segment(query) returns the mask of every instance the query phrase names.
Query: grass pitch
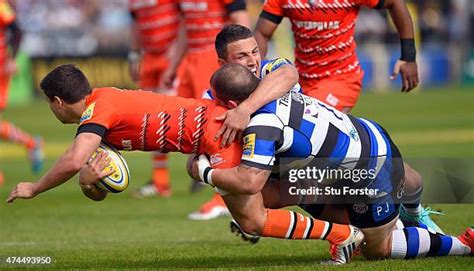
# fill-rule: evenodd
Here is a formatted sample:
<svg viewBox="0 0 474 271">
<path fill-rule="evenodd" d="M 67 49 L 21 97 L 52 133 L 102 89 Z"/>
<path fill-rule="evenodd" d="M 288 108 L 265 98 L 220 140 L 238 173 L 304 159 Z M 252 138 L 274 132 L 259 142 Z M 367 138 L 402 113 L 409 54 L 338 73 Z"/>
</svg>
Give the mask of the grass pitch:
<svg viewBox="0 0 474 271">
<path fill-rule="evenodd" d="M 329 258 L 327 243 L 319 241 L 298 241 L 265 239 L 253 246 L 244 243 L 229 233 L 227 218 L 204 222 L 187 221 L 186 215 L 195 209 L 212 194 L 209 188 L 196 195 L 190 195 L 188 191 L 190 183 L 184 172 L 184 156 L 177 154 L 171 156 L 173 194 L 172 198 L 131 199 L 128 192 L 144 183 L 149 178 L 151 162 L 149 154 L 131 153 L 126 155 L 132 174 L 132 184 L 128 191 L 117 195 L 110 195 L 104 202 L 95 203 L 83 197 L 75 179 L 32 200 L 17 200 L 12 206 L 0 202 L 0 258 L 3 262 L 7 256 L 49 256 L 53 258 L 54 264 L 38 267 L 61 269 L 70 268 L 89 268 L 106 269 L 110 268 L 191 269 L 252 269 L 303 270 L 331 269 L 380 270 L 419 269 L 433 270 L 474 270 L 474 259 L 470 257 L 453 257 L 406 260 L 367 261 L 358 257 L 351 265 L 340 267 L 320 266 L 319 262 Z M 363 95 L 353 114 L 379 121 L 389 132 L 405 157 L 436 157 L 474 158 L 474 91 L 446 91 L 427 91 L 410 94 L 390 93 L 382 95 L 370 94 Z M 76 127 L 62 125 L 54 119 L 45 102 L 39 101 L 31 105 L 7 109 L 4 118 L 12 121 L 29 131 L 43 135 L 46 140 L 47 164 L 48 168 L 74 137 Z M 6 183 L 0 190 L 0 199 L 4 200 L 16 182 L 37 179 L 29 173 L 29 168 L 23 149 L 10 144 L 0 143 L 0 167 L 5 173 Z M 467 227 L 474 224 L 473 205 L 434 205 L 447 214 L 436 220 L 446 232 L 457 235 Z M 29 265 L 9 265 L 0 262 L 0 269 L 25 267 Z"/>
</svg>

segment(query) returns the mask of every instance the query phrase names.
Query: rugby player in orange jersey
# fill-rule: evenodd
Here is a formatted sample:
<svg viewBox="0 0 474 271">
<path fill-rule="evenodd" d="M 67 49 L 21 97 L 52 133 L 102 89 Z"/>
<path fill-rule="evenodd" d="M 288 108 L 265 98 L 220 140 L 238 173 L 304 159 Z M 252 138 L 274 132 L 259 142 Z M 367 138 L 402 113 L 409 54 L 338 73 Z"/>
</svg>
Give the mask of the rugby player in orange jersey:
<svg viewBox="0 0 474 271">
<path fill-rule="evenodd" d="M 178 66 L 182 66 L 177 94 L 182 97 L 191 98 L 200 98 L 209 85 L 209 80 L 214 71 L 218 69 L 217 55 L 214 49 L 214 43 L 216 35 L 226 24 L 231 23 L 249 26 L 250 22 L 246 9 L 246 4 L 244 0 L 178 0 L 184 19 L 184 24 L 186 31 L 186 40 L 180 40 L 180 42 L 186 42 L 185 46 L 178 46 L 183 49 L 180 55 L 172 60 L 167 70 L 163 76 L 163 83 L 170 87 L 177 73 Z"/>
<path fill-rule="evenodd" d="M 79 123 L 75 140 L 47 173 L 36 182 L 23 182 L 14 187 L 7 199 L 8 204 L 19 198 L 30 199 L 69 180 L 84 167 L 102 140 L 118 149 L 131 151 L 135 150 L 146 151 L 176 152 L 201 154 L 206 153 L 213 157 L 213 167 L 231 167 L 239 164 L 242 150 L 240 143 L 235 141 L 227 148 L 221 148 L 220 143 L 214 141 L 214 134 L 222 125 L 216 120 L 216 116 L 222 115 L 227 109 L 210 100 L 174 97 L 143 91 L 130 91 L 113 88 L 104 88 L 92 89 L 83 73 L 73 65 L 62 65 L 50 72 L 42 81 L 40 85 L 45 94 L 51 110 L 59 121 L 65 124 Z M 294 225 L 295 220 L 275 220 L 275 216 L 285 217 L 296 216 L 307 222 L 308 228 L 297 228 L 291 239 L 317 239 L 326 240 L 337 247 L 332 259 L 346 262 L 351 259 L 343 251 L 352 250 L 362 242 L 363 236 L 357 228 L 310 218 L 298 213 L 286 210 L 266 210 L 261 195 L 251 196 L 252 206 L 259 206 L 260 218 L 265 220 L 266 230 L 261 236 L 287 239 L 288 235 L 284 229 Z M 93 200 L 103 200 L 107 194 L 93 185 L 99 179 L 87 180 L 80 176 L 80 185 L 85 195 Z M 240 204 L 238 199 L 247 201 L 248 195 L 235 196 L 234 208 L 247 208 Z"/>
<path fill-rule="evenodd" d="M 175 54 L 183 49 L 176 48 L 178 44 L 176 40 L 183 37 L 183 27 L 180 28 L 181 16 L 177 2 L 172 0 L 155 1 L 141 0 L 129 0 L 129 5 L 133 20 L 132 27 L 132 33 L 131 50 L 129 53 L 129 62 L 130 74 L 133 80 L 137 81 L 140 88 L 147 91 L 151 91 L 169 95 L 175 95 L 176 89 L 175 84 L 169 87 L 165 87 L 162 83 L 162 76 L 169 64 L 170 60 L 177 57 Z M 169 172 L 167 164 L 168 155 L 157 152 L 152 152 L 152 174 L 150 182 L 132 192 L 132 196 L 138 198 L 154 196 L 167 196 L 171 195 L 171 189 L 169 181 Z"/>
<path fill-rule="evenodd" d="M 16 65 L 14 59 L 18 50 L 21 38 L 21 31 L 15 21 L 15 14 L 13 10 L 6 0 L 0 0 L 0 139 L 21 144 L 28 150 L 28 156 L 32 164 L 32 168 L 35 173 L 41 171 L 43 159 L 42 146 L 42 139 L 39 137 L 36 138 L 23 131 L 11 123 L 1 119 L 2 112 L 5 108 L 7 104 L 10 79 L 12 75 L 16 72 Z M 0 170 L 0 187 L 3 183 L 3 175 Z M 10 41 L 7 40 L 7 32 L 9 32 L 11 37 Z M 11 49 L 11 55 L 9 55 L 9 49 Z"/>
<path fill-rule="evenodd" d="M 300 75 L 300 81 L 304 94 L 314 97 L 331 105 L 344 112 L 350 111 L 356 103 L 362 88 L 363 71 L 356 55 L 356 44 L 354 38 L 355 26 L 359 10 L 363 6 L 378 9 L 388 9 L 400 36 L 401 46 L 401 56 L 394 66 L 391 80 L 401 74 L 403 84 L 402 91 L 407 92 L 418 86 L 418 77 L 413 25 L 409 12 L 404 1 L 394 0 L 348 0 L 344 1 L 330 0 L 266 0 L 255 30 L 255 36 L 259 44 L 263 57 L 267 52 L 267 44 L 283 17 L 288 17 L 291 23 L 295 42 L 295 63 Z"/>
</svg>

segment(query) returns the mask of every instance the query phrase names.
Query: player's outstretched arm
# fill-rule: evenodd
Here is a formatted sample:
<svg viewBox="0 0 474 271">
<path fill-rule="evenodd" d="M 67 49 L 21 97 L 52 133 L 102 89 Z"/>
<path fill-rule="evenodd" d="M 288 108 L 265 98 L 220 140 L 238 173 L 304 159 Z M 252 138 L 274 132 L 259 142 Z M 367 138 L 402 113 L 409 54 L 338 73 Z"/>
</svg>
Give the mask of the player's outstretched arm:
<svg viewBox="0 0 474 271">
<path fill-rule="evenodd" d="M 88 160 L 92 154 L 98 147 L 102 138 L 96 134 L 88 133 L 80 133 L 66 151 L 57 161 L 47 173 L 36 182 L 22 182 L 15 186 L 7 199 L 7 203 L 12 203 L 15 199 L 20 198 L 26 199 L 33 198 L 39 194 L 60 185 L 68 180 L 76 174 Z"/>
<path fill-rule="evenodd" d="M 177 37 L 175 41 L 171 47 L 167 52 L 167 57 L 169 61 L 169 65 L 168 66 L 163 73 L 162 77 L 160 81 L 160 85 L 159 89 L 171 89 L 177 76 L 177 71 L 180 64 L 186 53 L 188 48 L 188 44 L 185 25 L 183 17 L 181 15 L 180 20 L 180 24 Z"/>
<path fill-rule="evenodd" d="M 279 98 L 289 91 L 298 83 L 299 77 L 298 73 L 295 67 L 290 64 L 284 64 L 264 77 L 255 90 L 246 100 L 239 104 L 237 108 L 229 110 L 223 115 L 215 119 L 220 120 L 225 120 L 222 126 L 213 139 L 217 142 L 222 135 L 221 145 L 224 147 L 231 144 L 237 136 L 239 139 L 243 131 L 249 123 L 251 114 L 255 113 L 260 108 L 270 102 Z M 281 59 L 283 61 L 287 60 Z"/>
<path fill-rule="evenodd" d="M 254 36 L 258 44 L 260 51 L 260 53 L 263 60 L 266 56 L 268 47 L 268 44 L 278 26 L 278 23 L 262 17 L 264 13 L 263 11 L 257 22 L 256 27 L 254 31 Z"/>
<path fill-rule="evenodd" d="M 400 37 L 401 43 L 401 56 L 395 65 L 390 79 L 393 80 L 397 78 L 400 73 L 402 80 L 402 92 L 408 92 L 415 88 L 419 84 L 418 69 L 416 59 L 416 51 L 414 39 L 414 31 L 412 19 L 406 5 L 405 1 L 393 0 L 385 0 L 384 8 L 388 9 L 391 17 L 396 27 Z"/>
<path fill-rule="evenodd" d="M 225 169 L 211 169 L 209 161 L 205 155 L 200 155 L 199 157 L 198 164 L 199 176 L 202 181 L 208 184 L 216 187 L 228 193 L 235 194 L 253 195 L 260 192 L 262 190 L 270 175 L 270 170 L 266 170 L 252 167 L 242 164 L 236 167 Z"/>
<path fill-rule="evenodd" d="M 79 185 L 84 195 L 89 198 L 95 201 L 102 201 L 107 196 L 107 192 L 97 187 L 96 185 L 101 179 L 110 175 L 116 171 L 114 169 L 108 166 L 111 160 L 105 151 L 99 151 L 99 153 L 85 165 L 81 169 L 79 173 Z"/>
</svg>

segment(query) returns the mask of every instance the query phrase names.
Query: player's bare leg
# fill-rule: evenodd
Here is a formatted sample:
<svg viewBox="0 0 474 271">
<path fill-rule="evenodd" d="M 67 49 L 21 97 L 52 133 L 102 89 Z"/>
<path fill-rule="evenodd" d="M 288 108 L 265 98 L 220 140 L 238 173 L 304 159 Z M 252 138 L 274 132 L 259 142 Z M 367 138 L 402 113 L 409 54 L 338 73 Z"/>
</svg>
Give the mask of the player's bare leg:
<svg viewBox="0 0 474 271">
<path fill-rule="evenodd" d="M 433 231 L 443 234 L 444 232 L 436 224 L 430 217 L 430 214 L 441 214 L 441 213 L 433 211 L 429 208 L 423 208 L 421 205 L 421 196 L 423 188 L 423 179 L 421 175 L 414 169 L 406 163 L 404 163 L 405 176 L 403 196 L 401 200 L 402 201 L 402 205 L 400 209 L 400 219 L 405 223 L 420 223 L 425 225 Z"/>
</svg>

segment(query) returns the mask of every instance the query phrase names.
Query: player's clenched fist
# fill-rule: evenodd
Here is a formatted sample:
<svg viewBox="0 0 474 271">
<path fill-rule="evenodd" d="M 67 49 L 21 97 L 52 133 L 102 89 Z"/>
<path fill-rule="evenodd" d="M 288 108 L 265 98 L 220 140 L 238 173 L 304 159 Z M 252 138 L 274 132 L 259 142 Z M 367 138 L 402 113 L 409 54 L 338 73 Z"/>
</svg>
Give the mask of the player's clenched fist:
<svg viewBox="0 0 474 271">
<path fill-rule="evenodd" d="M 15 199 L 19 198 L 28 199 L 35 197 L 37 194 L 36 189 L 36 185 L 35 183 L 27 182 L 21 182 L 16 185 L 13 189 L 6 201 L 8 202 L 6 203 L 12 203 Z"/>
</svg>

